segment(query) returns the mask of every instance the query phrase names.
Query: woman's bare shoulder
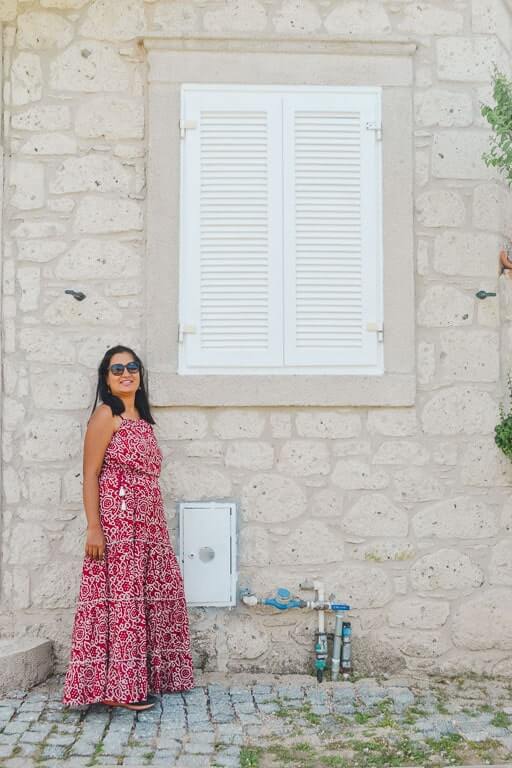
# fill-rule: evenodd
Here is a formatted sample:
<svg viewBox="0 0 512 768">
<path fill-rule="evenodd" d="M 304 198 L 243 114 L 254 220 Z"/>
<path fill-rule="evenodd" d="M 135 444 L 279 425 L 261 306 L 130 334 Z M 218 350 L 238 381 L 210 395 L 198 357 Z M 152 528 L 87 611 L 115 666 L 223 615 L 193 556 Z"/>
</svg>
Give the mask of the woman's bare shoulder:
<svg viewBox="0 0 512 768">
<path fill-rule="evenodd" d="M 88 428 L 95 430 L 107 431 L 108 429 L 115 430 L 116 424 L 116 418 L 113 414 L 110 406 L 101 403 L 95 410 L 88 422 Z"/>
</svg>

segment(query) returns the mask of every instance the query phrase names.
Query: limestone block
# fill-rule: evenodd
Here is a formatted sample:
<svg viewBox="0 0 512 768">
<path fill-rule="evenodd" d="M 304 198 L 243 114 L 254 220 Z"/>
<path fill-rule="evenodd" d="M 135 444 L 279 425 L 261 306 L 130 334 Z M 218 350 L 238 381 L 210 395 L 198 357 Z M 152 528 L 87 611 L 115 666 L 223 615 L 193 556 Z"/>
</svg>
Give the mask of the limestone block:
<svg viewBox="0 0 512 768">
<path fill-rule="evenodd" d="M 4 465 L 2 476 L 2 487 L 4 499 L 7 504 L 14 504 L 19 502 L 20 498 L 20 486 L 18 474 L 16 470 L 12 466 Z"/>
<path fill-rule="evenodd" d="M 270 641 L 269 633 L 260 624 L 257 617 L 250 614 L 239 614 L 235 616 L 229 612 L 226 615 L 225 627 L 224 629 L 229 651 L 234 657 L 244 659 L 255 659 L 262 655 L 267 649 Z"/>
<path fill-rule="evenodd" d="M 25 241 L 18 242 L 18 258 L 22 261 L 29 261 L 43 263 L 50 261 L 61 254 L 66 250 L 66 243 L 59 240 L 32 239 Z"/>
<path fill-rule="evenodd" d="M 80 465 L 76 465 L 67 470 L 64 475 L 62 481 L 62 499 L 65 504 L 74 506 L 82 504 L 83 486 L 82 473 L 82 469 Z"/>
<path fill-rule="evenodd" d="M 131 79 L 131 68 L 111 46 L 100 42 L 90 40 L 82 43 L 74 43 L 52 60 L 50 64 L 50 87 L 57 90 L 83 92 L 123 92 L 129 88 Z"/>
<path fill-rule="evenodd" d="M 66 223 L 61 221 L 39 220 L 24 220 L 17 226 L 13 228 L 11 233 L 14 238 L 53 238 L 63 236 L 67 231 Z"/>
<path fill-rule="evenodd" d="M 341 440 L 337 441 L 334 441 L 332 445 L 332 451 L 334 456 L 341 457 L 347 456 L 352 457 L 360 455 L 369 455 L 372 451 L 371 443 L 369 441 L 361 440 Z"/>
<path fill-rule="evenodd" d="M 423 600 L 415 598 L 408 598 L 394 603 L 389 607 L 388 616 L 388 623 L 394 627 L 403 627 L 422 630 L 433 629 L 443 626 L 446 622 L 448 618 L 450 610 L 450 606 L 448 602 L 441 601 Z"/>
<path fill-rule="evenodd" d="M 212 430 L 214 435 L 222 439 L 243 438 L 260 437 L 263 431 L 265 424 L 265 417 L 257 411 L 253 411 L 246 409 L 230 409 L 219 412 L 215 417 L 212 424 Z"/>
<path fill-rule="evenodd" d="M 271 433 L 273 438 L 289 438 L 291 435 L 291 415 L 287 413 L 274 413 L 276 412 L 270 414 L 270 423 Z"/>
<path fill-rule="evenodd" d="M 75 301 L 71 296 L 67 295 L 57 299 L 48 306 L 44 313 L 44 318 L 50 325 L 65 326 L 76 326 L 84 323 L 90 325 L 100 325 L 109 324 L 116 325 L 121 322 L 122 315 L 119 309 L 113 304 L 98 296 L 88 295 L 86 300 L 79 302 Z"/>
<path fill-rule="evenodd" d="M 295 476 L 302 477 L 313 475 L 325 475 L 329 473 L 330 469 L 330 464 L 329 453 L 325 443 L 319 441 L 307 440 L 291 440 L 284 443 L 281 449 L 277 464 L 278 471 Z"/>
<path fill-rule="evenodd" d="M 415 171 L 414 169 L 416 185 L 420 188 L 425 186 L 429 180 L 430 176 L 430 153 L 424 150 L 417 150 L 415 153 Z"/>
<path fill-rule="evenodd" d="M 458 454 L 458 446 L 453 443 L 449 443 L 437 442 L 432 456 L 434 463 L 444 466 L 454 466 L 457 464 Z"/>
<path fill-rule="evenodd" d="M 51 641 L 44 638 L 37 638 L 28 636 L 20 632 L 15 637 L 1 639 L 0 644 L 0 695 L 8 695 L 9 691 L 16 690 L 29 690 L 34 686 L 45 681 L 53 673 L 54 659 Z M 0 4 L 0 12 L 7 1 L 3 0 Z M 0 19 L 4 17 L 0 14 Z"/>
<path fill-rule="evenodd" d="M 143 211 L 140 203 L 134 200 L 104 198 L 93 196 L 85 196 L 80 199 L 76 212 L 73 227 L 75 232 L 79 234 L 95 234 L 119 232 L 134 230 L 143 230 Z"/>
<path fill-rule="evenodd" d="M 269 536 L 266 529 L 258 526 L 246 525 L 240 531 L 240 563 L 242 567 L 247 566 L 256 566 L 265 567 L 270 565 L 270 551 Z"/>
<path fill-rule="evenodd" d="M 468 37 L 459 36 L 455 37 L 446 36 L 437 38 L 437 73 L 440 80 L 475 82 L 488 82 L 494 63 L 499 68 L 504 59 L 504 53 L 497 38 L 493 36 L 482 36 L 477 35 Z"/>
<path fill-rule="evenodd" d="M 428 507 L 422 509 L 413 517 L 412 524 L 414 533 L 417 538 L 433 537 L 438 538 L 479 539 L 496 536 L 498 529 L 495 511 L 477 498 L 467 497 L 458 497 L 453 499 L 447 499 Z"/>
<path fill-rule="evenodd" d="M 33 574 L 31 581 L 31 599 L 32 606 L 46 610 L 60 608 L 74 609 L 79 589 L 80 572 L 74 561 L 66 562 L 49 562 L 37 574 Z"/>
<path fill-rule="evenodd" d="M 41 473 L 31 468 L 27 475 L 28 491 L 30 501 L 34 504 L 56 507 L 60 500 L 60 477 L 58 473 L 46 470 Z"/>
<path fill-rule="evenodd" d="M 51 363 L 72 363 L 75 359 L 76 352 L 72 342 L 60 334 L 56 334 L 48 329 L 34 326 L 20 329 L 19 336 L 20 349 L 24 351 L 27 360 Z"/>
<path fill-rule="evenodd" d="M 229 477 L 217 469 L 204 465 L 193 464 L 189 461 L 185 463 L 172 461 L 164 466 L 163 478 L 163 484 L 173 499 L 186 500 L 195 500 L 225 498 L 231 494 L 231 482 Z"/>
<path fill-rule="evenodd" d="M 42 6 L 46 8 L 53 8 L 61 10 L 76 10 L 80 9 L 87 4 L 91 0 L 40 0 Z"/>
<path fill-rule="evenodd" d="M 512 499 L 507 498 L 504 504 L 501 514 L 500 523 L 507 533 L 512 533 Z"/>
<path fill-rule="evenodd" d="M 422 415 L 423 431 L 428 434 L 441 435 L 449 435 L 461 433 L 468 434 L 479 434 L 493 432 L 498 416 L 498 409 L 497 405 L 488 393 L 477 388 L 468 386 L 462 387 L 457 386 L 444 389 L 433 395 L 429 401 L 425 404 Z"/>
<path fill-rule="evenodd" d="M 49 184 L 49 191 L 53 194 L 66 194 L 72 192 L 88 192 L 92 191 L 105 192 L 129 192 L 131 178 L 127 169 L 117 159 L 101 154 L 91 154 L 81 157 L 73 157 L 64 161 L 56 168 L 55 173 Z"/>
<path fill-rule="evenodd" d="M 443 488 L 437 477 L 437 471 L 434 477 L 426 472 L 428 471 L 415 468 L 406 468 L 401 470 L 394 475 L 394 484 L 396 489 L 397 497 L 400 501 L 414 502 L 434 500 L 442 497 L 443 493 Z"/>
<path fill-rule="evenodd" d="M 13 525 L 9 540 L 7 556 L 7 562 L 17 565 L 22 565 L 29 564 L 33 566 L 43 565 L 48 562 L 50 553 L 48 537 L 43 528 L 33 522 L 17 522 Z"/>
<path fill-rule="evenodd" d="M 160 440 L 185 440 L 202 438 L 206 436 L 208 428 L 208 424 L 206 414 L 196 409 L 177 409 L 161 409 L 155 410 L 154 416 L 157 423 L 156 429 Z"/>
<path fill-rule="evenodd" d="M 494 588 L 474 596 L 469 599 L 455 611 L 453 622 L 453 642 L 458 646 L 473 651 L 484 650 L 493 648 L 507 651 L 512 650 L 512 590 L 504 588 Z"/>
<path fill-rule="evenodd" d="M 471 8 L 472 10 L 472 28 L 473 32 L 481 34 L 495 34 L 499 37 L 506 47 L 510 48 L 511 33 L 512 35 L 510 16 L 506 4 L 499 0 L 472 0 Z"/>
<path fill-rule="evenodd" d="M 488 179 L 495 175 L 494 170 L 486 167 L 482 159 L 482 153 L 489 150 L 489 141 L 488 134 L 483 131 L 472 131 L 468 130 L 460 131 L 453 130 L 448 132 L 434 134 L 432 150 L 432 174 L 434 178 L 449 179 L 466 179 L 473 180 Z"/>
<path fill-rule="evenodd" d="M 359 564 L 340 564 L 329 581 L 329 588 L 342 600 L 359 609 L 382 607 L 388 603 L 392 596 L 391 584 L 386 572 L 377 566 Z"/>
<path fill-rule="evenodd" d="M 405 465 L 409 464 L 418 465 L 423 465 L 428 462 L 429 456 L 427 449 L 421 444 L 410 441 L 400 440 L 394 441 L 386 441 L 381 444 L 374 455 L 373 460 L 374 464 Z"/>
<path fill-rule="evenodd" d="M 512 539 L 506 539 L 497 543 L 493 548 L 491 552 L 491 557 L 489 565 L 489 580 L 490 584 L 497 584 L 512 585 Z"/>
<path fill-rule="evenodd" d="M 141 267 L 139 253 L 126 243 L 121 243 L 114 240 L 101 240 L 86 238 L 75 243 L 65 256 L 60 259 L 56 267 L 55 273 L 58 278 L 64 280 L 86 280 L 93 274 L 96 279 L 107 280 L 116 280 L 122 274 L 125 278 L 139 276 Z"/>
<path fill-rule="evenodd" d="M 382 4 L 373 0 L 350 0 L 341 4 L 336 4 L 333 10 L 329 13 L 324 22 L 326 30 L 331 34 L 356 35 L 370 36 L 376 34 L 387 33 L 391 31 L 391 25 L 387 14 Z"/>
<path fill-rule="evenodd" d="M 339 489 L 326 488 L 328 489 L 322 489 L 313 495 L 310 507 L 310 514 L 314 517 L 340 518 L 343 510 L 343 495 Z M 512 515 L 511 517 L 511 528 L 512 526 Z"/>
<path fill-rule="evenodd" d="M 361 423 L 359 415 L 352 413 L 342 413 L 338 412 L 321 410 L 322 411 L 298 412 L 296 416 L 296 427 L 298 435 L 302 437 L 325 438 L 346 438 L 355 437 L 359 435 L 361 431 Z"/>
<path fill-rule="evenodd" d="M 446 653 L 451 647 L 451 643 L 448 637 L 439 633 L 429 632 L 415 632 L 406 637 L 398 640 L 398 646 L 400 650 L 404 655 L 420 659 L 432 659 L 432 657 L 440 656 Z"/>
<path fill-rule="evenodd" d="M 77 339 L 78 349 L 78 362 L 82 365 L 97 370 L 101 357 L 108 349 L 117 344 L 122 343 L 132 349 L 140 349 L 141 345 L 140 340 L 135 333 L 125 328 L 124 327 L 121 340 L 118 332 L 113 331 L 102 333 L 93 333 L 90 331 L 83 333 L 82 338 Z"/>
<path fill-rule="evenodd" d="M 16 112 L 11 115 L 11 126 L 15 129 L 30 131 L 40 131 L 65 130 L 69 128 L 71 124 L 71 117 L 69 107 L 60 105 L 49 104 L 33 106 L 20 112 Z"/>
<path fill-rule="evenodd" d="M 440 549 L 435 552 L 421 557 L 411 568 L 410 574 L 412 587 L 420 591 L 454 590 L 463 590 L 480 587 L 484 581 L 483 573 L 478 566 L 472 562 L 468 556 L 454 549 Z"/>
<path fill-rule="evenodd" d="M 58 49 L 65 48 L 72 40 L 74 36 L 73 25 L 63 17 L 55 13 L 31 11 L 19 15 L 17 19 L 17 27 L 16 44 L 18 49 Z"/>
<path fill-rule="evenodd" d="M 438 88 L 429 88 L 428 90 L 418 93 L 415 97 L 415 117 L 419 126 L 428 127 L 434 126 L 447 127 L 464 127 L 470 125 L 473 119 L 471 98 L 469 94 Z"/>
<path fill-rule="evenodd" d="M 462 275 L 478 277 L 496 277 L 498 269 L 497 263 L 501 240 L 498 236 L 484 233 L 445 232 L 436 236 L 434 254 L 434 270 L 440 273 L 450 275 Z"/>
<path fill-rule="evenodd" d="M 418 383 L 421 385 L 425 385 L 430 383 L 435 375 L 436 365 L 436 358 L 435 345 L 432 343 L 423 341 L 418 344 L 417 357 L 417 371 Z"/>
<path fill-rule="evenodd" d="M 141 139 L 144 135 L 144 106 L 141 100 L 114 95 L 110 96 L 98 95 L 82 99 L 77 108 L 75 123 L 75 131 L 78 136 L 88 138 L 104 138 L 108 140 L 127 139 Z"/>
<path fill-rule="evenodd" d="M 196 30 L 198 22 L 198 16 L 196 11 L 190 0 L 174 0 L 171 2 L 158 2 L 155 6 L 153 14 L 153 25 L 158 31 L 162 31 L 174 35 L 178 35 L 190 33 Z"/>
<path fill-rule="evenodd" d="M 501 233 L 503 230 L 506 212 L 506 192 L 503 187 L 497 184 L 489 183 L 476 186 L 473 195 L 473 223 L 476 227 Z"/>
<path fill-rule="evenodd" d="M 271 444 L 258 441 L 233 441 L 228 444 L 225 457 L 225 465 L 230 467 L 258 470 L 270 469 L 273 465 L 274 461 L 274 450 Z"/>
<path fill-rule="evenodd" d="M 187 444 L 185 450 L 187 456 L 192 457 L 201 458 L 222 459 L 224 452 L 224 445 L 222 441 L 194 440 Z"/>
<path fill-rule="evenodd" d="M 340 460 L 335 464 L 331 479 L 333 484 L 345 489 L 352 490 L 378 490 L 387 487 L 389 483 L 389 476 L 383 470 L 377 469 L 373 469 L 369 464 L 355 460 Z"/>
<path fill-rule="evenodd" d="M 62 366 L 55 370 L 46 372 L 34 369 L 30 376 L 32 396 L 36 407 L 43 409 L 66 410 L 73 410 L 88 407 L 92 397 L 90 380 L 78 370 Z"/>
<path fill-rule="evenodd" d="M 458 325 L 467 325 L 472 323 L 473 315 L 474 300 L 472 296 L 468 295 L 449 285 L 431 285 L 427 290 L 419 305 L 417 316 L 419 325 L 430 327 L 444 327 Z"/>
<path fill-rule="evenodd" d="M 276 32 L 281 34 L 296 33 L 303 34 L 312 33 L 319 29 L 323 23 L 317 7 L 311 0 L 284 0 L 272 20 Z"/>
<path fill-rule="evenodd" d="M 492 439 L 485 438 L 468 445 L 463 455 L 461 463 L 461 479 L 463 483 L 472 486 L 492 487 L 494 485 L 507 486 L 512 484 L 512 469 L 509 461 L 497 447 Z"/>
<path fill-rule="evenodd" d="M 18 267 L 17 274 L 17 281 L 20 291 L 19 307 L 21 311 L 33 311 L 37 309 L 39 304 L 40 286 L 40 271 L 39 267 L 29 266 Z"/>
<path fill-rule="evenodd" d="M 33 53 L 21 52 L 14 59 L 11 68 L 10 76 L 11 82 L 11 102 L 13 106 L 18 106 L 39 100 L 42 95 L 42 85 L 43 79 L 41 65 L 39 56 Z"/>
<path fill-rule="evenodd" d="M 385 408 L 368 411 L 368 428 L 369 432 L 392 437 L 402 437 L 414 435 L 417 431 L 417 422 L 415 409 L 386 409 Z"/>
<path fill-rule="evenodd" d="M 441 333 L 440 342 L 441 352 L 440 371 L 444 382 L 463 381 L 483 381 L 494 382 L 499 378 L 499 337 L 498 333 L 488 330 L 461 331 L 457 330 L 449 330 Z"/>
<path fill-rule="evenodd" d="M 304 513 L 306 508 L 306 496 L 301 487 L 292 479 L 273 474 L 258 474 L 242 487 L 241 498 L 241 508 L 244 519 L 256 522 L 273 523 L 281 523 L 298 517 Z"/>
<path fill-rule="evenodd" d="M 267 24 L 267 16 L 264 6 L 257 0 L 226 0 L 223 5 L 211 10 L 206 10 L 203 17 L 203 26 L 206 32 L 212 33 L 229 32 L 237 32 L 241 33 L 250 32 L 263 31 Z"/>
<path fill-rule="evenodd" d="M 465 206 L 462 198 L 458 193 L 446 190 L 430 190 L 419 195 L 416 200 L 416 208 L 419 222 L 425 226 L 430 227 L 456 227 L 464 224 L 465 216 Z"/>
<path fill-rule="evenodd" d="M 320 520 L 306 520 L 296 524 L 290 534 L 285 536 L 274 537 L 271 549 L 271 562 L 277 566 L 312 564 L 338 563 L 342 561 L 344 552 L 343 542 L 339 530 Z"/>
<path fill-rule="evenodd" d="M 6 21 L 15 20 L 17 13 L 17 0 L 0 0 L 0 21 Z"/>
<path fill-rule="evenodd" d="M 81 426 L 74 418 L 59 414 L 39 416 L 27 423 L 24 430 L 24 440 L 20 449 L 20 455 L 23 460 L 30 461 L 65 461 L 76 455 L 81 449 Z"/>
<path fill-rule="evenodd" d="M 15 160 L 10 164 L 9 175 L 9 184 L 14 187 L 14 191 L 10 197 L 10 202 L 13 206 L 22 210 L 31 210 L 43 207 L 45 200 L 45 174 L 44 167 L 40 164 Z"/>
<path fill-rule="evenodd" d="M 20 154 L 25 155 L 43 156 L 48 155 L 74 154 L 77 150 L 76 138 L 67 135 L 53 132 L 38 135 L 30 138 L 20 147 Z"/>
<path fill-rule="evenodd" d="M 21 401 L 17 401 L 13 398 L 4 398 L 2 411 L 3 415 L 3 427 L 6 432 L 16 431 L 18 427 L 22 425 L 25 414 L 25 407 Z"/>
<path fill-rule="evenodd" d="M 432 5 L 430 2 L 417 2 L 413 4 L 405 6 L 403 12 L 402 20 L 398 25 L 399 31 L 420 35 L 435 35 L 440 34 L 445 35 L 459 32 L 463 29 L 464 21 L 462 14 L 455 11 Z"/>
<path fill-rule="evenodd" d="M 406 511 L 396 506 L 383 494 L 366 494 L 361 496 L 344 517 L 343 522 L 343 527 L 346 532 L 358 536 L 406 536 L 408 531 L 408 517 Z"/>
<path fill-rule="evenodd" d="M 403 540 L 397 540 L 374 541 L 368 543 L 351 547 L 349 553 L 351 559 L 375 562 L 402 562 L 414 559 L 417 555 L 413 545 Z"/>
<path fill-rule="evenodd" d="M 85 20 L 79 29 L 82 36 L 103 40 L 130 40 L 142 34 L 145 30 L 144 4 L 142 0 L 123 0 L 122 13 L 119 7 L 119 0 L 94 0 L 89 7 Z"/>
</svg>

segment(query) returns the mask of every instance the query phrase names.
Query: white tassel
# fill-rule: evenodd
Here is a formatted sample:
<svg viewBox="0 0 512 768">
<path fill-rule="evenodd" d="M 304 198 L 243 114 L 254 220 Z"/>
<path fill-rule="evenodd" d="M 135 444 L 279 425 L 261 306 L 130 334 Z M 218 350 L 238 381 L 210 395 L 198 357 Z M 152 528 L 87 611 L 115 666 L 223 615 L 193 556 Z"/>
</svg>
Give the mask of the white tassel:
<svg viewBox="0 0 512 768">
<path fill-rule="evenodd" d="M 123 497 L 127 494 L 126 493 L 125 489 L 122 485 L 119 490 L 119 495 L 122 499 L 121 507 L 121 511 L 126 511 L 126 503 Z"/>
<path fill-rule="evenodd" d="M 121 511 L 126 511 L 126 503 L 123 498 L 123 500 L 121 504 Z"/>
</svg>

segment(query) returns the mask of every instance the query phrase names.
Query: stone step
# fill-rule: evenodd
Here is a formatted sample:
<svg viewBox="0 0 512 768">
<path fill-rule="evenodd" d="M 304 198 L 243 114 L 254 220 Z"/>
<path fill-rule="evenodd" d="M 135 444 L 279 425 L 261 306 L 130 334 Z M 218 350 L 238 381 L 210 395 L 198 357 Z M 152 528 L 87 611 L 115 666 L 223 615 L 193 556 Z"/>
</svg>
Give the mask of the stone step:
<svg viewBox="0 0 512 768">
<path fill-rule="evenodd" d="M 28 689 L 46 680 L 53 672 L 54 663 L 52 642 L 48 640 L 23 635 L 6 638 L 0 638 L 0 696 L 14 689 Z"/>
</svg>

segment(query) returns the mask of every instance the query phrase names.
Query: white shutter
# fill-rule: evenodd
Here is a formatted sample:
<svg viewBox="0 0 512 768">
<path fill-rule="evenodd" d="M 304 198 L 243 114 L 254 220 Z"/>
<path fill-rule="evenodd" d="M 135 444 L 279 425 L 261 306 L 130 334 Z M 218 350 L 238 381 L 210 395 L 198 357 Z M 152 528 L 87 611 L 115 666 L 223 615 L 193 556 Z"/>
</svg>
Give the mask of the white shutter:
<svg viewBox="0 0 512 768">
<path fill-rule="evenodd" d="M 181 327 L 192 326 L 195 332 L 184 334 L 184 368 L 226 366 L 234 368 L 281 365 L 283 339 L 282 294 L 282 167 L 281 98 L 279 94 L 238 90 L 197 88 L 183 91 L 182 118 L 187 121 L 182 156 L 182 216 L 180 316 Z"/>
<path fill-rule="evenodd" d="M 286 94 L 284 113 L 284 163 L 285 365 L 361 367 L 376 370 L 380 354 L 377 329 L 381 323 L 380 285 L 381 281 L 380 245 L 380 168 L 377 136 L 375 130 L 368 130 L 366 123 L 379 124 L 379 100 L 376 92 L 316 94 L 309 92 Z"/>
</svg>

